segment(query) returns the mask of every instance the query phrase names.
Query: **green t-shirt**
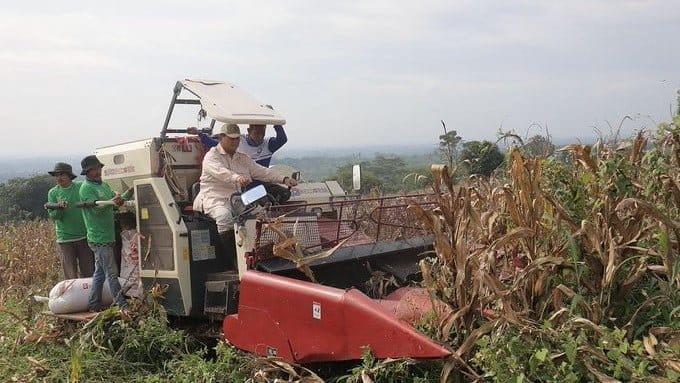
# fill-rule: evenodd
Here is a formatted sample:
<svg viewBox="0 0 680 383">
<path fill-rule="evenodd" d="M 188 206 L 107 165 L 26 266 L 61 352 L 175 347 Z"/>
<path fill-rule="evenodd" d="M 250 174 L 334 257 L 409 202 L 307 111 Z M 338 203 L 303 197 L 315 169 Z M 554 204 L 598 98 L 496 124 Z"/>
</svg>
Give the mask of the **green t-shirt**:
<svg viewBox="0 0 680 383">
<path fill-rule="evenodd" d="M 82 213 L 87 231 L 87 236 L 88 242 L 100 244 L 111 243 L 115 242 L 114 206 L 101 206 L 92 208 L 82 208 Z M 81 201 L 86 202 L 109 200 L 115 197 L 115 193 L 111 189 L 109 185 L 103 182 L 100 184 L 86 180 L 80 188 L 79 194 Z"/>
<path fill-rule="evenodd" d="M 67 207 L 63 209 L 52 209 L 48 210 L 49 217 L 54 220 L 57 242 L 62 243 L 72 242 L 86 238 L 86 229 L 80 209 L 75 206 L 80 201 L 79 192 L 82 182 L 74 181 L 68 188 L 64 188 L 59 185 L 54 186 L 48 193 L 48 202 L 53 203 L 64 201 L 68 203 Z"/>
</svg>

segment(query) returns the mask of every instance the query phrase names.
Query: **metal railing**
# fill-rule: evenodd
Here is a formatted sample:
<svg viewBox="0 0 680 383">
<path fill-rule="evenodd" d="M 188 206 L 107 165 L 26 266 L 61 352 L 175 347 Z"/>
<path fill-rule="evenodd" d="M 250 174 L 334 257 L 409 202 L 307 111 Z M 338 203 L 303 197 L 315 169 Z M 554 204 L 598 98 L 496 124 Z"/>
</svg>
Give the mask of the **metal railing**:
<svg viewBox="0 0 680 383">
<path fill-rule="evenodd" d="M 411 195 L 339 200 L 322 203 L 305 203 L 270 206 L 268 218 L 259 219 L 256 225 L 257 232 L 254 254 L 258 259 L 266 259 L 273 255 L 272 246 L 281 239 L 277 231 L 284 233 L 287 238 L 296 237 L 305 253 L 315 253 L 334 246 L 344 240 L 343 246 L 348 246 L 407 238 L 425 235 L 424 230 L 415 216 L 407 211 L 407 207 L 413 203 L 425 207 L 435 205 L 435 197 L 432 193 Z M 276 230 L 272 230 L 269 225 L 276 225 Z"/>
</svg>

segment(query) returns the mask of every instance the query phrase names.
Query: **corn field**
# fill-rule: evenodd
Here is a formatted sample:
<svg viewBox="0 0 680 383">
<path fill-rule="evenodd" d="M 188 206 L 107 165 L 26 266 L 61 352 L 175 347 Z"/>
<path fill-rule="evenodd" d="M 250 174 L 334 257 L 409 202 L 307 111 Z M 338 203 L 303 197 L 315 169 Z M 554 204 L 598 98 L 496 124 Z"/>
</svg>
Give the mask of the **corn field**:
<svg viewBox="0 0 680 383">
<path fill-rule="evenodd" d="M 51 285 L 58 280 L 60 271 L 59 254 L 55 240 L 55 233 L 52 223 L 45 221 L 7 223 L 0 226 L 0 292 L 5 292 L 15 290 L 25 291 Z"/>
<path fill-rule="evenodd" d="M 680 378 L 680 265 L 677 254 L 680 235 L 680 130 L 677 124 L 663 125 L 653 137 L 641 132 L 631 139 L 592 146 L 572 145 L 563 148 L 564 161 L 522 157 L 521 148 L 510 149 L 506 177 L 495 179 L 471 178 L 455 187 L 446 168 L 433 168 L 435 194 L 439 196 L 438 207 L 432 211 L 411 207 L 433 234 L 437 259 L 433 262 L 422 261 L 424 285 L 454 310 L 442 322 L 433 324 L 433 335 L 455 349 L 454 357 L 444 365 L 442 380 L 484 381 L 599 382 L 632 381 L 674 382 Z"/>
</svg>

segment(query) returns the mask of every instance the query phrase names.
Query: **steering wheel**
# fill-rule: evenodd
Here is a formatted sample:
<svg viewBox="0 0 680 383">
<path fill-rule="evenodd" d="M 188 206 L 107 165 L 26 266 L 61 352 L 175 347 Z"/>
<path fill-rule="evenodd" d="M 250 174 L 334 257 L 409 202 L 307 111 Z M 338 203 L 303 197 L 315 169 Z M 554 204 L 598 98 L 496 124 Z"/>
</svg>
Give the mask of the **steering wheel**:
<svg viewBox="0 0 680 383">
<path fill-rule="evenodd" d="M 269 193 L 264 197 L 259 200 L 248 205 L 244 204 L 241 198 L 241 192 L 234 192 L 231 196 L 229 201 L 234 219 L 234 221 L 238 222 L 239 224 L 243 224 L 247 215 L 258 206 L 262 204 L 263 200 L 267 200 L 272 205 L 279 205 L 278 201 Z"/>
</svg>

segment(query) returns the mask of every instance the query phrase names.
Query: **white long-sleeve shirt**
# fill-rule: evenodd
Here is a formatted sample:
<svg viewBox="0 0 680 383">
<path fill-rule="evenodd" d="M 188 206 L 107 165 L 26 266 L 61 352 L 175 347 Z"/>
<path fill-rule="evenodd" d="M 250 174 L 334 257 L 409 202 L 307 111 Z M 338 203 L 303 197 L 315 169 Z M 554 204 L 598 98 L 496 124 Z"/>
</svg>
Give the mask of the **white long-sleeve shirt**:
<svg viewBox="0 0 680 383">
<path fill-rule="evenodd" d="M 202 171 L 200 179 L 200 190 L 194 201 L 193 210 L 207 213 L 212 209 L 218 206 L 228 206 L 230 197 L 235 192 L 240 190 L 237 181 L 239 176 L 244 175 L 254 180 L 275 183 L 283 183 L 283 178 L 277 173 L 254 162 L 250 157 L 243 153 L 237 152 L 232 155 L 225 152 L 220 144 L 207 151 L 202 163 Z"/>
</svg>

